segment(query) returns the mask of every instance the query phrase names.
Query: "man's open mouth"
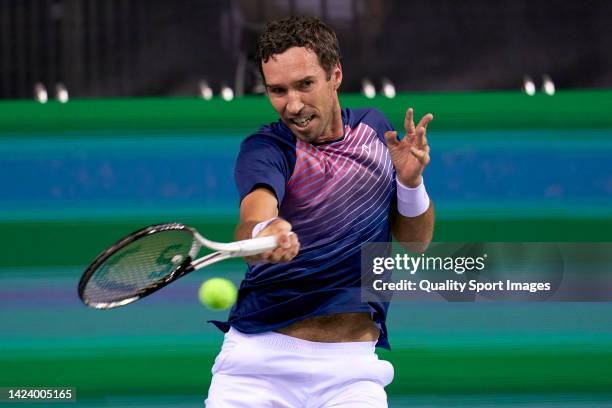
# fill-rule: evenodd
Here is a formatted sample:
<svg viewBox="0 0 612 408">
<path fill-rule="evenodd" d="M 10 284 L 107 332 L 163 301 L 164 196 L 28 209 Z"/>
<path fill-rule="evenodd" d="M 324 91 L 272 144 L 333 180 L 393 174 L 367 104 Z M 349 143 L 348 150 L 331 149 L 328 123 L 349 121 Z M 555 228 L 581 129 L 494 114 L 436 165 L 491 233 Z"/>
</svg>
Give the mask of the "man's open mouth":
<svg viewBox="0 0 612 408">
<path fill-rule="evenodd" d="M 291 119 L 291 122 L 297 126 L 303 128 L 307 126 L 314 117 L 314 115 L 310 115 L 308 116 L 301 117 L 299 118 L 295 118 Z"/>
</svg>

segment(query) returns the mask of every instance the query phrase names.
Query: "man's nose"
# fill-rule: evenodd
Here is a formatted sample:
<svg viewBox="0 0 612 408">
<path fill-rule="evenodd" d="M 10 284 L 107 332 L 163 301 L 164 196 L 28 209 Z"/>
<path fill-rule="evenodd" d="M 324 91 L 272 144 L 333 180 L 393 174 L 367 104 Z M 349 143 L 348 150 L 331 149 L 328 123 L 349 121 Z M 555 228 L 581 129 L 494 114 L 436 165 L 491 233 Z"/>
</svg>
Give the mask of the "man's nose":
<svg viewBox="0 0 612 408">
<path fill-rule="evenodd" d="M 290 115 L 297 115 L 303 109 L 304 105 L 301 100 L 299 93 L 295 92 L 289 92 L 288 97 L 287 110 Z"/>
</svg>

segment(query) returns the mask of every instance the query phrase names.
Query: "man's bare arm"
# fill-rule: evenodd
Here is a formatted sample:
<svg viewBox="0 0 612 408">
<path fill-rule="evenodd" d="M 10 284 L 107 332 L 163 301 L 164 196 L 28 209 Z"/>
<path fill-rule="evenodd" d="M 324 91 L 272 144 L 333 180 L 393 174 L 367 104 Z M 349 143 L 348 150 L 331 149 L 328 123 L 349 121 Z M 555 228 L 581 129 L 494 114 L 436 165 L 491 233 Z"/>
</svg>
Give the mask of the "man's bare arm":
<svg viewBox="0 0 612 408">
<path fill-rule="evenodd" d="M 278 202 L 275 195 L 269 190 L 265 188 L 259 188 L 254 190 L 250 193 L 242 200 L 240 208 L 240 222 L 237 227 L 235 233 L 236 240 L 252 239 L 253 230 L 257 224 L 274 218 L 278 216 Z M 275 263 L 288 261 L 294 258 L 299 251 L 299 242 L 296 234 L 291 232 L 291 225 L 283 219 L 278 218 L 273 221 L 265 228 L 257 234 L 258 237 L 267 236 L 276 236 L 279 246 L 274 250 L 268 251 L 258 255 L 244 258 L 249 262 L 270 262 Z"/>
<path fill-rule="evenodd" d="M 250 193 L 242 200 L 240 208 L 240 222 L 237 227 L 235 233 L 236 240 L 250 239 L 254 227 L 259 223 L 278 216 L 278 212 L 277 207 L 278 203 L 274 194 L 269 190 L 265 188 L 259 188 L 254 190 Z"/>
<path fill-rule="evenodd" d="M 434 224 L 435 219 L 433 202 L 431 200 L 428 209 L 422 214 L 415 217 L 408 217 L 402 216 L 394 207 L 391 223 L 392 234 L 396 240 L 404 244 L 410 251 L 417 252 L 424 252 L 427 248 L 433 237 Z"/>
<path fill-rule="evenodd" d="M 434 210 L 433 205 L 425 190 L 422 174 L 425 168 L 430 162 L 430 148 L 427 141 L 426 131 L 428 123 L 434 118 L 431 113 L 426 114 L 415 127 L 413 117 L 414 113 L 411 107 L 406 112 L 404 123 L 406 134 L 402 140 L 398 140 L 396 131 L 389 131 L 385 133 L 385 138 L 397 176 L 397 183 L 398 200 L 392 209 L 391 216 L 391 228 L 393 236 L 411 251 L 420 252 L 424 251 L 432 240 L 434 224 Z M 401 211 L 397 210 L 399 205 Z"/>
</svg>

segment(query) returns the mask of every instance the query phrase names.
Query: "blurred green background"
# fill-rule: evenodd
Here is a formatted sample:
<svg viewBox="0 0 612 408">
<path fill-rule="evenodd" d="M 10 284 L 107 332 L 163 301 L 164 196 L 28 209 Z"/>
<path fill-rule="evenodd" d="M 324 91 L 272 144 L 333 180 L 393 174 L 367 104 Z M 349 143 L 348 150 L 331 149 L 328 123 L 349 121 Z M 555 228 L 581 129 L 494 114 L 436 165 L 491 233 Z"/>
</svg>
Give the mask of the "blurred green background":
<svg viewBox="0 0 612 408">
<path fill-rule="evenodd" d="M 211 312 L 198 303 L 197 288 L 208 276 L 227 276 L 238 283 L 245 268 L 241 261 L 231 261 L 191 275 L 131 306 L 109 311 L 91 310 L 80 304 L 75 290 L 83 268 L 100 252 L 122 236 L 148 224 L 175 221 L 191 224 L 213 240 L 231 240 L 238 213 L 238 199 L 233 180 L 233 163 L 241 140 L 262 124 L 276 120 L 273 111 L 264 97 L 245 97 L 230 102 L 187 98 L 78 100 L 43 105 L 28 101 L 0 101 L 0 233 L 0 386 L 75 386 L 79 406 L 201 406 L 210 380 L 210 369 L 223 337 L 207 320 L 225 318 L 226 312 Z M 342 98 L 343 107 L 377 106 L 400 129 L 407 106 L 414 106 L 417 115 L 434 112 L 428 135 L 432 149 L 432 162 L 426 173 L 427 188 L 437 207 L 436 241 L 608 242 L 612 236 L 612 91 L 569 91 L 531 97 L 516 92 L 400 94 L 396 99 L 368 99 L 352 94 Z M 390 308 L 389 325 L 393 351 L 379 354 L 395 364 L 395 380 L 388 388 L 391 406 L 610 406 L 612 399 L 612 304 L 606 303 L 396 303 Z"/>
</svg>

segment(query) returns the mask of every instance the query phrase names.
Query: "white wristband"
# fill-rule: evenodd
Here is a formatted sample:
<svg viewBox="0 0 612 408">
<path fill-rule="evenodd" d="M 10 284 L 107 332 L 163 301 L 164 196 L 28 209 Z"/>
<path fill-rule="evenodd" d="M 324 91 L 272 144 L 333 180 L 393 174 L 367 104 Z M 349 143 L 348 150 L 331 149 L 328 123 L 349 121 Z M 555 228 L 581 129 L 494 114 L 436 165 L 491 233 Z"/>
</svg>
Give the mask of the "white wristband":
<svg viewBox="0 0 612 408">
<path fill-rule="evenodd" d="M 268 220 L 260 222 L 261 223 L 256 224 L 252 231 L 252 238 L 254 238 L 264 229 L 271 223 L 277 219 L 279 217 L 275 217 Z"/>
<path fill-rule="evenodd" d="M 397 207 L 398 211 L 402 216 L 409 217 L 416 217 L 426 212 L 429 207 L 430 200 L 424 185 L 423 180 L 420 185 L 414 188 L 407 187 L 400 183 L 400 181 L 396 179 L 397 193 Z"/>
</svg>

